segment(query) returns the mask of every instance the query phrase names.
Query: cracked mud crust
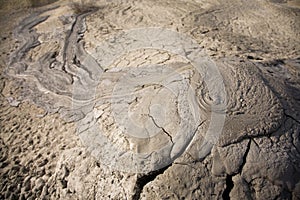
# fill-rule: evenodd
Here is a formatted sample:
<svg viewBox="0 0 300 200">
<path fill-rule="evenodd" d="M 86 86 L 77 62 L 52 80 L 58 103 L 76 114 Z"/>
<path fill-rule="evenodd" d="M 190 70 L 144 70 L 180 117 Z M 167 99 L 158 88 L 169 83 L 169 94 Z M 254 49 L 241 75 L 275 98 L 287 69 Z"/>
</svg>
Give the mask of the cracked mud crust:
<svg viewBox="0 0 300 200">
<path fill-rule="evenodd" d="M 0 199 L 296 199 L 300 198 L 300 71 L 299 44 L 300 27 L 299 20 L 300 10 L 298 0 L 278 1 L 269 0 L 239 1 L 158 0 L 150 1 L 48 1 L 0 1 L 1 24 L 0 37 L 0 104 Z M 215 113 L 226 115 L 221 134 L 208 134 L 215 122 L 213 117 Z M 218 85 L 218 75 L 211 78 L 205 69 L 217 67 L 223 83 Z M 196 68 L 191 56 L 200 60 L 201 68 Z M 198 47 L 197 54 L 190 53 Z M 219 93 L 224 86 L 224 93 Z"/>
</svg>

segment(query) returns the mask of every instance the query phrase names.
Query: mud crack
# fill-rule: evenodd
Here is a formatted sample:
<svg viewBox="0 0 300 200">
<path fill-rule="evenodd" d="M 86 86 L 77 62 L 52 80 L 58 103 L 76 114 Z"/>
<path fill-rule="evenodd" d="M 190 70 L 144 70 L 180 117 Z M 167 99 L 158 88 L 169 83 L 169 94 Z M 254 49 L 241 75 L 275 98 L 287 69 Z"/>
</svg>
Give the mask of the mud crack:
<svg viewBox="0 0 300 200">
<path fill-rule="evenodd" d="M 238 172 L 230 175 L 228 174 L 227 173 L 226 180 L 226 187 L 222 195 L 222 198 L 225 200 L 230 200 L 230 194 L 234 186 L 234 183 L 232 179 L 235 175 L 240 174 L 241 174 L 242 170 L 246 163 L 247 157 L 249 153 L 252 139 L 249 139 L 249 141 L 247 145 L 247 148 L 244 154 L 242 163 L 239 168 Z M 253 142 L 255 142 L 254 140 Z"/>
<path fill-rule="evenodd" d="M 227 175 L 226 180 L 226 187 L 222 195 L 223 200 L 230 200 L 230 193 L 234 186 L 233 180 L 232 179 L 233 175 Z"/>
<path fill-rule="evenodd" d="M 239 168 L 238 173 L 240 173 L 240 175 L 242 171 L 244 166 L 245 166 L 248 154 L 249 154 L 251 144 L 251 140 L 250 139 L 247 145 L 247 148 L 243 157 L 243 161 Z M 235 173 L 234 175 L 236 175 Z"/>
<path fill-rule="evenodd" d="M 163 174 L 168 168 L 172 166 L 172 164 L 169 164 L 169 165 L 165 167 L 155 171 L 148 173 L 150 174 L 146 174 L 140 175 L 141 176 L 137 179 L 136 184 L 134 190 L 135 192 L 133 196 L 132 197 L 133 200 L 139 200 L 144 187 L 146 185 L 156 179 L 157 176 Z"/>
<path fill-rule="evenodd" d="M 158 125 L 153 117 L 153 115 L 152 117 L 149 113 L 148 115 L 151 119 L 156 127 L 160 128 L 170 139 L 171 142 L 174 143 L 172 139 L 172 135 L 171 137 L 170 133 L 167 132 L 163 127 Z"/>
</svg>

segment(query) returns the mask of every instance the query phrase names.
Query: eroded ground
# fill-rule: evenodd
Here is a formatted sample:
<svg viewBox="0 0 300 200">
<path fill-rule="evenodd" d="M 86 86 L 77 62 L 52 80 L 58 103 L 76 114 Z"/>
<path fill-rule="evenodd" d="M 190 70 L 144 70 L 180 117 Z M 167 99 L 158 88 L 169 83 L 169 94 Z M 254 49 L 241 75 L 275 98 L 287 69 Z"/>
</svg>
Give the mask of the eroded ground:
<svg viewBox="0 0 300 200">
<path fill-rule="evenodd" d="M 1 159 L 1 171 L 0 199 L 217 199 L 300 199 L 299 137 L 300 121 L 299 7 L 299 1 L 170 1 L 159 1 L 72 2 L 60 1 L 47 1 L 1 2 Z M 210 75 L 215 66 L 218 71 Z"/>
</svg>

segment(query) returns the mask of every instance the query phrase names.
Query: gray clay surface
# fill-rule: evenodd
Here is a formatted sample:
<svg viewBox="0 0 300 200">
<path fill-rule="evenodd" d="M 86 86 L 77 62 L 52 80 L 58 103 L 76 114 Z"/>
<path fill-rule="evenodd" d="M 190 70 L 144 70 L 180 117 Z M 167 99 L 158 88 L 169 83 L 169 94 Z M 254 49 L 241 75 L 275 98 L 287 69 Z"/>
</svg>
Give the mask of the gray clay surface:
<svg viewBox="0 0 300 200">
<path fill-rule="evenodd" d="M 1 1 L 0 60 L 1 119 L 0 124 L 0 199 L 212 199 L 300 199 L 300 80 L 299 39 L 300 32 L 299 15 L 299 1 L 238 0 L 212 1 L 187 0 L 121 1 L 13 1 L 9 2 Z"/>
</svg>

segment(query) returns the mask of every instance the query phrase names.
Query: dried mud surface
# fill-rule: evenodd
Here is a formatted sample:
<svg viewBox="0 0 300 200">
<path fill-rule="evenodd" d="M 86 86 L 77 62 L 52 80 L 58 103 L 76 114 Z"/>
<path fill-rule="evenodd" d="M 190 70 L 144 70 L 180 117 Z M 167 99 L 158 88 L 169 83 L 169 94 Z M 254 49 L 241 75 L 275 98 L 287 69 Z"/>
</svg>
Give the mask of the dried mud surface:
<svg viewBox="0 0 300 200">
<path fill-rule="evenodd" d="M 0 42 L 0 104 L 0 199 L 242 199 L 300 199 L 300 44 L 300 14 L 299 1 L 242 1 L 238 0 L 212 1 L 184 0 L 178 1 L 129 1 L 39 1 L 0 1 Z M 195 56 L 189 51 L 201 47 L 196 57 L 204 67 L 197 71 L 192 62 L 186 60 Z M 219 74 L 211 79 L 203 71 L 214 66 L 218 68 Z M 102 135 L 122 152 L 108 148 L 106 141 L 98 135 Z M 222 125 L 222 134 L 210 134 L 219 129 L 218 124 Z M 215 123 L 213 116 L 220 117 L 219 123 Z M 184 38 L 192 38 L 196 44 Z M 131 119 L 135 120 L 135 126 L 130 123 Z M 145 156 L 141 160 L 136 154 Z M 218 77 L 223 77 L 220 85 Z"/>
</svg>

